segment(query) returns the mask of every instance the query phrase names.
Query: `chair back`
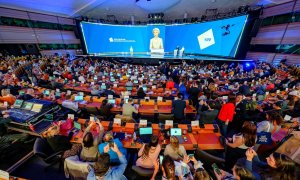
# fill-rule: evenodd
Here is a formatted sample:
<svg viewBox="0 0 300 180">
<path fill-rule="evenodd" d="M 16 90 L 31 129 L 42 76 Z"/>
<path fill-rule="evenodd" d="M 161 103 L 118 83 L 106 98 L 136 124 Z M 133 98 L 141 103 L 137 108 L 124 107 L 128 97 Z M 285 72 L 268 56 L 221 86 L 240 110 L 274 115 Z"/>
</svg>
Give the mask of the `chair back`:
<svg viewBox="0 0 300 180">
<path fill-rule="evenodd" d="M 47 158 L 48 157 L 52 154 L 54 153 L 54 152 L 46 140 L 47 139 L 43 139 L 39 137 L 37 138 L 36 138 L 33 149 L 34 154 L 43 159 Z"/>
<path fill-rule="evenodd" d="M 165 124 L 165 121 L 168 120 L 173 120 L 174 116 L 173 114 L 159 114 L 158 118 L 159 122 L 160 123 Z"/>
<path fill-rule="evenodd" d="M 89 171 L 88 166 L 96 164 L 93 162 L 84 162 L 80 161 L 79 157 L 76 155 L 77 156 L 72 156 L 65 159 L 64 163 L 64 167 L 65 177 L 68 178 L 79 180 L 85 180 L 88 175 Z"/>
<path fill-rule="evenodd" d="M 140 177 L 152 177 L 153 173 L 154 173 L 154 169 L 148 169 L 137 166 L 132 166 L 132 170 L 137 173 Z"/>
<path fill-rule="evenodd" d="M 203 163 L 205 165 L 208 167 L 211 167 L 212 164 L 215 163 L 218 165 L 221 165 L 225 163 L 225 160 L 223 159 L 210 154 L 204 151 L 199 148 L 195 151 L 195 155 L 196 159 L 200 159 Z"/>
</svg>

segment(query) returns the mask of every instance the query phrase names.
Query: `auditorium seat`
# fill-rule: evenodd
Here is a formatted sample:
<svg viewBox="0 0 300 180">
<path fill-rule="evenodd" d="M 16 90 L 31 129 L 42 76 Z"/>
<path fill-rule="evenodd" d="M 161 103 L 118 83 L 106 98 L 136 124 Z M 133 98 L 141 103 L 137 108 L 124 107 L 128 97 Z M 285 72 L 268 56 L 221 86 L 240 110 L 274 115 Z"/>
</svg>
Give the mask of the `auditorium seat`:
<svg viewBox="0 0 300 180">
<path fill-rule="evenodd" d="M 143 177 L 152 177 L 153 173 L 154 173 L 154 169 L 148 169 L 137 166 L 132 166 L 132 170 L 136 173 L 137 173 L 138 176 Z"/>
<path fill-rule="evenodd" d="M 34 155 L 35 155 L 42 159 L 48 165 L 45 170 L 46 170 L 52 166 L 59 162 L 61 167 L 62 160 L 61 157 L 64 151 L 60 151 L 55 153 L 51 148 L 47 142 L 47 141 L 39 137 L 35 141 L 33 149 Z"/>
</svg>

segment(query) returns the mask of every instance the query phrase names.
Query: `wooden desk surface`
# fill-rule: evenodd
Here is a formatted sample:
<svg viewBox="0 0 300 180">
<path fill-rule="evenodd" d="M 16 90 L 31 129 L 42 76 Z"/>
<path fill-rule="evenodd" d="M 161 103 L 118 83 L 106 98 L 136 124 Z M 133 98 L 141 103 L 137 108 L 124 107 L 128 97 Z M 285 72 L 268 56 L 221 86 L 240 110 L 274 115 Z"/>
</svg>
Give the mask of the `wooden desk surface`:
<svg viewBox="0 0 300 180">
<path fill-rule="evenodd" d="M 192 133 L 187 133 L 188 127 L 186 124 L 179 124 L 177 127 L 182 129 L 183 133 L 182 137 L 186 136 L 188 141 L 182 143 L 186 150 L 193 150 L 199 147 L 204 150 L 221 149 L 225 149 L 220 143 L 218 138 L 222 135 L 219 133 L 213 133 L 214 128 L 212 124 L 205 124 L 205 128 L 196 127 L 192 127 Z M 132 135 L 134 132 L 135 127 L 135 123 L 126 123 L 125 127 L 115 124 L 113 126 L 112 132 L 122 132 L 127 133 L 130 137 L 124 139 L 122 142 L 125 148 L 136 149 L 141 148 L 142 144 L 137 142 L 133 143 Z M 159 137 L 159 144 L 169 144 L 169 140 L 163 138 L 161 130 L 158 124 L 152 124 L 153 133 Z M 71 142 L 74 143 L 81 143 L 82 141 L 83 131 L 79 131 L 77 134 L 72 137 Z M 106 131 L 108 130 L 110 121 L 102 121 L 101 123 Z M 78 122 L 83 124 L 85 121 L 85 119 L 78 119 Z M 165 130 L 171 128 L 170 126 L 165 126 Z M 144 127 L 142 126 L 139 125 L 139 127 Z"/>
<path fill-rule="evenodd" d="M 172 110 L 172 106 L 170 105 L 139 105 L 139 110 L 138 108 L 139 113 L 148 114 L 152 114 L 161 113 L 170 114 Z M 95 107 L 99 109 L 101 107 L 101 103 L 99 102 L 87 102 L 86 104 L 78 103 L 78 107 L 81 108 L 82 108 L 91 107 L 89 108 Z M 197 112 L 194 106 L 190 105 L 187 105 L 185 112 L 187 114 L 196 114 Z M 116 106 L 115 106 L 111 109 L 112 113 L 118 113 L 122 112 L 122 107 L 118 105 Z M 63 104 L 61 103 L 65 100 L 61 98 L 56 101 L 59 104 Z"/>
</svg>

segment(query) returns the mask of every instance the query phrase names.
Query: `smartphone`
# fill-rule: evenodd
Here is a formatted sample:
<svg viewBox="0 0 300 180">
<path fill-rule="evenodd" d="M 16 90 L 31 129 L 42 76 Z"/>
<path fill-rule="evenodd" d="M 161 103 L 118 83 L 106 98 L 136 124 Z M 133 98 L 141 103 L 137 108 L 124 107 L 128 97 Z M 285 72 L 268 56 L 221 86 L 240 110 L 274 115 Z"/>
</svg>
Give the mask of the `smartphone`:
<svg viewBox="0 0 300 180">
<path fill-rule="evenodd" d="M 163 155 L 161 155 L 159 156 L 160 164 L 162 164 L 163 159 Z"/>
<path fill-rule="evenodd" d="M 114 141 L 110 141 L 109 143 L 109 147 L 114 147 Z"/>
<path fill-rule="evenodd" d="M 222 174 L 220 170 L 216 164 L 217 163 L 213 163 L 212 166 L 215 172 L 219 175 L 221 175 Z"/>
</svg>

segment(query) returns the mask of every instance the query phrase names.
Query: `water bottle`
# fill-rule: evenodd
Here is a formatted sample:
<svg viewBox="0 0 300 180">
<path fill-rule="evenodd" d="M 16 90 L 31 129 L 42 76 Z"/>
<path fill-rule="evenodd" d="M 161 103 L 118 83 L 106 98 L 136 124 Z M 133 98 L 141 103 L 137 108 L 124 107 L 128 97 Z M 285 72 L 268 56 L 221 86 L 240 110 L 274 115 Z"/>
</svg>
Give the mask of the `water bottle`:
<svg viewBox="0 0 300 180">
<path fill-rule="evenodd" d="M 133 47 L 131 45 L 130 49 L 130 53 L 132 56 L 133 52 Z"/>
</svg>

